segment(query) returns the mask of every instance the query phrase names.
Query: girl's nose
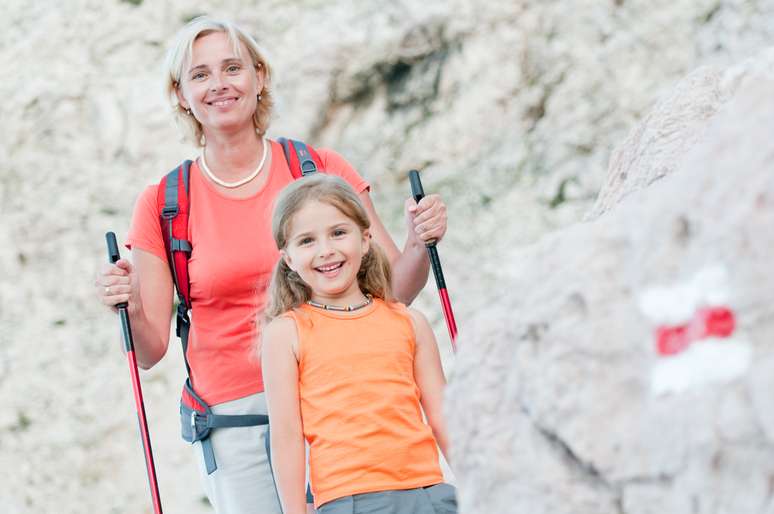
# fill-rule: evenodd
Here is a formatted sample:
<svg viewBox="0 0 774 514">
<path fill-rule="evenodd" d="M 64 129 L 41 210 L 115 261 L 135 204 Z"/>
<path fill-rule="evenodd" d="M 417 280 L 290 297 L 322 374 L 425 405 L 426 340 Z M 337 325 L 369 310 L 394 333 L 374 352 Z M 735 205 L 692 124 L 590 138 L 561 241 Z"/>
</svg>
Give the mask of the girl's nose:
<svg viewBox="0 0 774 514">
<path fill-rule="evenodd" d="M 332 246 L 330 244 L 327 240 L 322 240 L 319 244 L 318 249 L 318 253 L 320 257 L 325 257 L 331 254 L 333 250 Z"/>
</svg>

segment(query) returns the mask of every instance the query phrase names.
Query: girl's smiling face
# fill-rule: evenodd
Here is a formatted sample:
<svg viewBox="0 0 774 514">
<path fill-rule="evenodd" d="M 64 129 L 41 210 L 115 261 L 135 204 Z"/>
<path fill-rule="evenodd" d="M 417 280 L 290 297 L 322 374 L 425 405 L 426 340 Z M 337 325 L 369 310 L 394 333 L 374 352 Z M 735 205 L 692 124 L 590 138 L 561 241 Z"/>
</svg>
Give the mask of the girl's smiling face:
<svg viewBox="0 0 774 514">
<path fill-rule="evenodd" d="M 301 278 L 312 290 L 311 299 L 315 302 L 342 305 L 349 305 L 361 302 L 366 298 L 358 286 L 357 276 L 363 257 L 369 250 L 369 238 L 368 231 L 362 231 L 357 224 L 332 205 L 314 200 L 308 202 L 292 216 L 286 248 L 282 250 L 282 257 L 293 271 L 297 272 Z"/>
<path fill-rule="evenodd" d="M 249 127 L 252 131 L 252 121 L 257 105 L 257 96 L 264 86 L 263 73 L 250 62 L 250 54 L 244 43 L 239 42 L 240 52 L 236 52 L 226 32 L 213 32 L 200 37 L 194 41 L 189 65 L 184 71 L 177 92 L 179 102 L 183 108 L 190 109 L 203 128 L 205 136 L 213 132 L 230 132 Z"/>
</svg>

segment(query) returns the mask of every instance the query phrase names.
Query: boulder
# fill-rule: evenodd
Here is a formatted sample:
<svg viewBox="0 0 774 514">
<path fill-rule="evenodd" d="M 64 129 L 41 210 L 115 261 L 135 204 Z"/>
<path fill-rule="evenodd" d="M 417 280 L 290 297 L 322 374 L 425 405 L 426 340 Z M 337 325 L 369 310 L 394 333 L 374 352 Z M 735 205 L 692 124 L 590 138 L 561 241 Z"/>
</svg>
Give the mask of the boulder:
<svg viewBox="0 0 774 514">
<path fill-rule="evenodd" d="M 774 81 L 766 74 L 751 74 L 742 79 L 729 99 L 723 103 L 717 75 L 699 70 L 668 98 L 681 98 L 680 114 L 691 116 L 675 125 L 674 137 L 657 136 L 676 114 L 660 103 L 616 152 L 611 169 L 626 169 L 626 181 L 608 197 L 619 203 L 596 218 L 544 236 L 538 243 L 511 253 L 500 271 L 504 294 L 461 331 L 460 350 L 446 401 L 461 508 L 464 514 L 498 512 L 541 514 L 771 512 L 774 507 L 774 450 L 770 400 L 774 339 L 774 274 L 770 272 L 774 221 Z M 715 337 L 690 329 L 685 348 L 671 356 L 659 351 L 658 330 L 675 330 L 683 324 L 695 328 L 706 308 L 722 306 L 733 311 L 732 333 Z M 664 383 L 664 367 L 673 375 L 694 377 L 686 383 Z M 694 84 L 699 90 L 693 106 L 685 84 Z M 723 377 L 712 371 L 733 368 Z"/>
</svg>

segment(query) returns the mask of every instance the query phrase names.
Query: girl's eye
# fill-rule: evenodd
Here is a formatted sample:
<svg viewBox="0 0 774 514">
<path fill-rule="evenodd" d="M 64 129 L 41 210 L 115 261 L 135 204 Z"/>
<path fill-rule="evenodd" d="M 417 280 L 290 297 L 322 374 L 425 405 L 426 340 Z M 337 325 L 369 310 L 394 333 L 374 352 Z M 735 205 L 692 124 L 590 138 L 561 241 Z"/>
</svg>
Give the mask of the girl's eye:
<svg viewBox="0 0 774 514">
<path fill-rule="evenodd" d="M 312 242 L 312 238 L 306 237 L 300 240 L 299 241 L 299 245 L 306 245 L 311 243 Z"/>
<path fill-rule="evenodd" d="M 205 76 L 206 75 L 202 72 L 198 72 L 191 76 L 192 81 L 193 80 L 200 80 L 204 78 Z"/>
<path fill-rule="evenodd" d="M 346 230 L 342 229 L 335 229 L 333 233 L 334 237 L 338 237 L 342 236 L 346 234 Z"/>
</svg>

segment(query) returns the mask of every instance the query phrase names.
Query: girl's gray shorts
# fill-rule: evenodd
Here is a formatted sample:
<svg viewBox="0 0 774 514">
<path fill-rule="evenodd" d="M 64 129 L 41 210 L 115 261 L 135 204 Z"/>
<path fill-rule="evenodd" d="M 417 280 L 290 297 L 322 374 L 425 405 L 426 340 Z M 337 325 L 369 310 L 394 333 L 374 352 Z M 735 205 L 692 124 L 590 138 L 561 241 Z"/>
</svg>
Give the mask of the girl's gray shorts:
<svg viewBox="0 0 774 514">
<path fill-rule="evenodd" d="M 454 487 L 445 483 L 441 483 L 432 486 L 403 490 L 395 490 L 360 494 L 339 498 L 326 503 L 320 506 L 318 513 L 325 514 L 456 514 L 457 510 L 456 492 Z"/>
</svg>

